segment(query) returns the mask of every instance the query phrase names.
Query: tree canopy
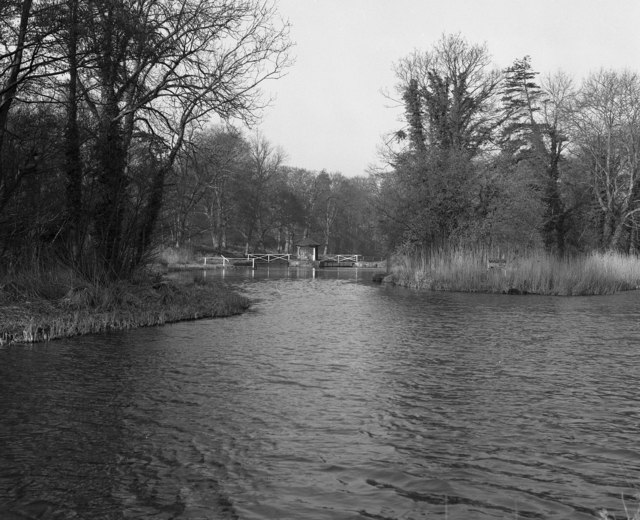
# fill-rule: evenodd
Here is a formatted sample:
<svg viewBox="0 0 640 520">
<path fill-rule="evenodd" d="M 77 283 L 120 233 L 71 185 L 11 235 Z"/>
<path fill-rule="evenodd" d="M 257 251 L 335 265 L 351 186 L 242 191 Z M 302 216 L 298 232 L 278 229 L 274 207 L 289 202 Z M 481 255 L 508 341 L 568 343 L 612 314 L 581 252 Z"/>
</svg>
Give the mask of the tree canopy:
<svg viewBox="0 0 640 520">
<path fill-rule="evenodd" d="M 445 35 L 427 51 L 416 51 L 396 63 L 398 97 L 405 110 L 405 127 L 393 132 L 396 137 L 385 153 L 387 167 L 376 175 L 376 205 L 389 247 L 397 247 L 399 242 L 417 247 L 438 247 L 444 244 L 480 245 L 490 248 L 543 248 L 557 255 L 595 249 L 637 251 L 640 204 L 640 185 L 636 158 L 638 146 L 638 75 L 632 72 L 602 71 L 591 74 L 578 86 L 562 71 L 540 80 L 529 56 L 515 59 L 512 65 L 500 71 L 493 69 L 487 47 L 469 43 L 460 35 Z"/>
</svg>

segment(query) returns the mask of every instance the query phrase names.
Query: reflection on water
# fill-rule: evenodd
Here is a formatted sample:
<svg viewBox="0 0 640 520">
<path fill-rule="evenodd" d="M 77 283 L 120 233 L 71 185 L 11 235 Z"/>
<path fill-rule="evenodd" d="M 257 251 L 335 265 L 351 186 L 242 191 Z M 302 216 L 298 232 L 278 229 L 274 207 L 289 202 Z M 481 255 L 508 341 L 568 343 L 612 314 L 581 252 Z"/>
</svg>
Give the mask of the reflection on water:
<svg viewBox="0 0 640 520">
<path fill-rule="evenodd" d="M 595 509 L 602 506 L 622 516 L 621 492 L 630 496 L 640 480 L 640 455 L 636 448 L 640 419 L 636 364 L 640 294 L 630 293 L 608 297 L 564 298 L 416 292 L 369 283 L 371 272 L 352 270 L 238 270 L 225 273 L 224 280 L 256 302 L 248 313 L 230 319 L 200 321 L 31 346 L 0 348 L 0 518 L 107 519 L 195 519 L 516 518 L 593 518 Z M 208 272 L 205 277 L 219 282 L 223 273 Z"/>
</svg>

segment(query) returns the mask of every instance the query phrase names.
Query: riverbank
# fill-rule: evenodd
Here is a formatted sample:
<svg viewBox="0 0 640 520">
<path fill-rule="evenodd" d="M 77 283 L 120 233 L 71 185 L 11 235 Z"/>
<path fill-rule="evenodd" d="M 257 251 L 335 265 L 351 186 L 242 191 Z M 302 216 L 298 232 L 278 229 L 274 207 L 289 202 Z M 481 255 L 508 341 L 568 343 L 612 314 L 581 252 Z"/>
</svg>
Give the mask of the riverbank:
<svg viewBox="0 0 640 520">
<path fill-rule="evenodd" d="M 521 257 L 513 255 L 506 258 L 492 259 L 487 255 L 473 251 L 455 250 L 416 255 L 397 255 L 393 257 L 390 271 L 392 276 L 386 280 L 410 288 L 444 291 L 575 296 L 580 295 L 604 295 L 623 291 L 640 289 L 640 258 L 616 253 L 596 253 L 575 257 L 559 258 L 540 252 Z"/>
<path fill-rule="evenodd" d="M 250 305 L 249 300 L 219 285 L 191 283 L 187 284 L 165 281 L 144 281 L 137 283 L 118 282 L 105 287 L 86 284 L 68 289 L 62 296 L 58 296 L 60 288 L 49 294 L 39 294 L 28 290 L 17 282 L 6 282 L 0 286 L 0 345 L 11 343 L 31 343 L 87 334 L 129 329 L 203 318 L 226 317 L 244 312 Z"/>
</svg>

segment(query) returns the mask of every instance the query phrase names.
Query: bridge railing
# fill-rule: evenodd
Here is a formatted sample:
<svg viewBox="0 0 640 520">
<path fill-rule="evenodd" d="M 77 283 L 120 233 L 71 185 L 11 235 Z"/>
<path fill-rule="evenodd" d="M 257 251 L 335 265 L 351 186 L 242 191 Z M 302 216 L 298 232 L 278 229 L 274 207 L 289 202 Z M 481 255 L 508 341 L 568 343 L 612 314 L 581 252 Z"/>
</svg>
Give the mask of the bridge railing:
<svg viewBox="0 0 640 520">
<path fill-rule="evenodd" d="M 333 255 L 321 255 L 321 260 L 326 261 L 332 261 L 340 263 L 343 262 L 358 262 L 358 260 L 361 255 L 353 254 L 335 254 Z"/>
<path fill-rule="evenodd" d="M 279 260 L 289 262 L 294 255 L 288 254 L 249 254 L 245 257 L 226 257 L 222 255 L 215 257 L 203 257 L 204 266 L 211 261 L 215 260 L 219 262 L 221 258 L 223 268 L 225 267 L 239 263 L 250 263 L 251 267 L 255 268 L 257 263 L 270 263 Z"/>
<path fill-rule="evenodd" d="M 203 259 L 203 264 L 206 265 L 207 265 L 209 260 L 219 260 L 221 257 L 222 259 L 223 266 L 225 261 L 226 260 L 224 256 L 220 256 L 210 257 L 204 256 Z"/>
<path fill-rule="evenodd" d="M 275 261 L 280 260 L 288 262 L 291 260 L 291 254 L 248 254 L 247 257 L 249 259 L 253 259 L 254 261 L 265 262 L 269 263 Z"/>
<path fill-rule="evenodd" d="M 203 261 L 204 265 L 207 265 L 208 260 L 217 260 L 222 259 L 222 266 L 226 267 L 230 265 L 234 265 L 237 262 L 250 262 L 252 267 L 255 268 L 255 259 L 247 257 L 236 257 L 228 258 L 223 255 L 213 257 L 203 257 Z"/>
<path fill-rule="evenodd" d="M 257 263 L 270 263 L 276 261 L 284 261 L 288 263 L 293 259 L 297 259 L 296 255 L 288 254 L 249 254 L 245 257 L 234 257 L 230 258 L 223 255 L 215 257 L 203 257 L 204 265 L 213 260 L 219 261 L 222 260 L 222 266 L 225 267 L 239 263 L 250 263 L 251 267 L 255 268 Z M 364 259 L 364 255 L 352 254 L 331 254 L 327 255 L 320 255 L 319 260 L 339 263 L 347 263 L 351 262 L 356 263 Z"/>
</svg>

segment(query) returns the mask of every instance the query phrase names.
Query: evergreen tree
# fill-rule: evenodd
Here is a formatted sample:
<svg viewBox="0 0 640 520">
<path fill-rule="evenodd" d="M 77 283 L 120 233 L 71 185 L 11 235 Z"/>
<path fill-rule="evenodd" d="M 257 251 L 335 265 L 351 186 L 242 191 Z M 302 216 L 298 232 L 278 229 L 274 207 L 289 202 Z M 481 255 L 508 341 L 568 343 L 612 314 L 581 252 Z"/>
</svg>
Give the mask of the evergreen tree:
<svg viewBox="0 0 640 520">
<path fill-rule="evenodd" d="M 534 154 L 541 151 L 541 141 L 540 128 L 536 120 L 536 116 L 540 109 L 540 103 L 542 96 L 542 91 L 535 79 L 538 73 L 532 70 L 529 55 L 515 60 L 513 65 L 504 71 L 505 76 L 502 100 L 506 123 L 503 128 L 501 142 L 505 150 L 513 154 L 517 159 L 530 158 Z"/>
<path fill-rule="evenodd" d="M 560 166 L 566 138 L 560 128 L 558 100 L 549 91 L 545 92 L 538 84 L 535 79 L 538 74 L 532 68 L 529 55 L 515 61 L 513 65 L 505 70 L 505 83 L 502 100 L 505 123 L 500 140 L 504 151 L 511 156 L 515 162 L 527 161 L 534 174 L 533 182 L 538 188 L 544 210 L 541 232 L 546 250 L 562 255 L 565 251 L 566 221 L 569 212 L 565 206 L 560 189 Z"/>
</svg>

